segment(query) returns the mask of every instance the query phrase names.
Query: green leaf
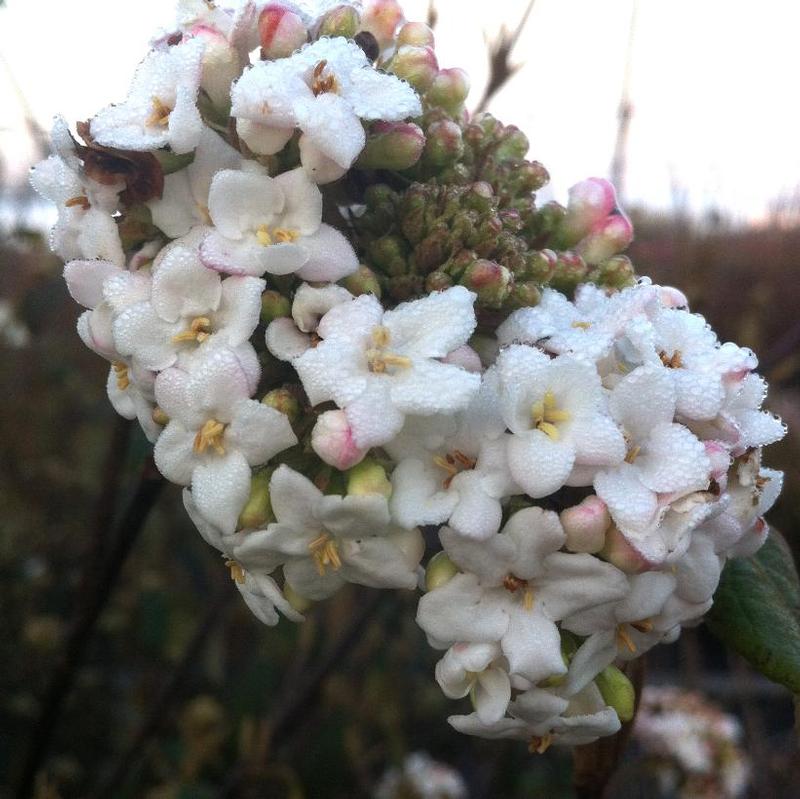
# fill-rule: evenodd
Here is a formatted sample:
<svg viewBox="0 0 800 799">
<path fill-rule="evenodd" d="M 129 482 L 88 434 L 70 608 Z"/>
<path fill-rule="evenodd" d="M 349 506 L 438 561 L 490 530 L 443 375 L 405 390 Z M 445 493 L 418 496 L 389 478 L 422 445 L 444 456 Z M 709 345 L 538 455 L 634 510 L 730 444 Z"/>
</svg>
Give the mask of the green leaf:
<svg viewBox="0 0 800 799">
<path fill-rule="evenodd" d="M 768 678 L 788 688 L 795 694 L 800 694 L 800 582 L 790 549 L 782 535 L 773 530 L 764 546 L 752 558 L 731 560 L 726 564 L 707 622 L 713 633 Z"/>
</svg>

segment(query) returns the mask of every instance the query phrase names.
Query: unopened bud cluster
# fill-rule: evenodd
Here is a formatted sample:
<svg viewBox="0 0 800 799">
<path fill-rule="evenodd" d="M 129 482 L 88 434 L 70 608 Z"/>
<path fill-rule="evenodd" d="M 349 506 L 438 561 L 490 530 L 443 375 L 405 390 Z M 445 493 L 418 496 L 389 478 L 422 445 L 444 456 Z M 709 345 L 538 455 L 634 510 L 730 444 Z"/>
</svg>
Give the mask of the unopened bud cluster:
<svg viewBox="0 0 800 799">
<path fill-rule="evenodd" d="M 65 261 L 66 285 L 84 310 L 77 331 L 88 346 L 110 362 L 107 392 L 118 413 L 141 422 L 163 476 L 184 487 L 185 507 L 205 540 L 218 551 L 244 601 L 262 622 L 275 625 L 281 613 L 293 621 L 346 584 L 423 591 L 417 618 L 432 646 L 445 651 L 435 676 L 448 698 L 471 700 L 472 712 L 449 718 L 455 729 L 481 736 L 522 738 L 537 753 L 555 742 L 580 744 L 613 732 L 633 714 L 633 692 L 621 665 L 704 616 L 727 557 L 755 552 L 768 534 L 763 515 L 780 492 L 781 474 L 761 467 L 761 448 L 784 435 L 782 423 L 760 408 L 766 392 L 752 352 L 720 341 L 677 291 L 637 281 L 624 251 L 633 233 L 608 181 L 592 178 L 572 188 L 567 205 L 536 205 L 535 193 L 548 179 L 520 130 L 463 110 L 469 81 L 461 70 L 439 68 L 430 29 L 404 19 L 395 1 L 320 5 L 245 2 L 233 13 L 208 2 L 180 1 L 175 29 L 155 41 L 133 78 L 128 97 L 77 127 L 77 139 L 61 119 L 53 131 L 53 155 L 33 169 L 33 185 L 59 208 L 51 246 Z M 421 527 L 437 528 L 440 547 L 426 553 Z"/>
</svg>

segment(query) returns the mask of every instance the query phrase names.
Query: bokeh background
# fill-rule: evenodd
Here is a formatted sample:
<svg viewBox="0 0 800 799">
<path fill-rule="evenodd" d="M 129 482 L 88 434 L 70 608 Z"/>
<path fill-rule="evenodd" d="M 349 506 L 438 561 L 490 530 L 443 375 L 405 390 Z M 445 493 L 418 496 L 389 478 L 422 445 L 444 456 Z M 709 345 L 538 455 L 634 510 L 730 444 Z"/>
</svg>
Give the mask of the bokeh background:
<svg viewBox="0 0 800 799">
<path fill-rule="evenodd" d="M 454 734 L 444 720 L 454 707 L 443 698 L 432 677 L 436 657 L 413 622 L 415 597 L 347 590 L 315 609 L 306 624 L 263 628 L 237 599 L 217 556 L 193 531 L 173 485 L 158 493 L 142 472 L 149 447 L 139 432 L 115 416 L 104 395 L 106 364 L 81 346 L 74 329 L 77 313 L 45 238 L 52 214 L 27 186 L 27 169 L 47 153 L 46 132 L 54 113 L 79 121 L 121 96 L 154 28 L 171 20 L 171 3 L 160 0 L 121 4 L 95 0 L 0 0 L 0 450 L 0 796 L 8 797 L 46 702 L 47 685 L 65 668 L 65 641 L 96 595 L 99 567 L 131 544 L 79 666 L 36 787 L 38 798 L 104 796 L 191 799 L 220 796 L 309 797 L 371 797 L 383 772 L 420 749 L 460 770 L 472 798 L 572 796 L 570 756 L 557 751 L 532 758 L 520 745 L 474 740 Z M 470 107 L 481 106 L 530 135 L 532 156 L 545 163 L 554 179 L 541 198 L 565 200 L 567 187 L 589 175 L 613 177 L 638 234 L 629 252 L 641 274 L 682 287 L 722 337 L 756 349 L 771 387 L 769 406 L 789 423 L 789 435 L 769 451 L 768 465 L 787 470 L 787 485 L 770 518 L 798 551 L 800 432 L 800 110 L 793 91 L 800 68 L 800 6 L 779 0 L 752 3 L 715 0 L 537 0 L 528 11 L 528 0 L 435 0 L 437 49 L 441 66 L 464 66 L 474 78 Z M 740 719 L 752 774 L 749 797 L 797 797 L 800 780 L 791 696 L 727 653 L 700 627 L 648 656 L 646 681 L 700 690 Z M 656 783 L 651 765 L 632 746 L 611 789 L 616 798 L 679 795 Z M 485 102 L 491 55 L 505 40 L 516 72 Z M 136 540 L 124 539 L 132 502 L 154 506 Z M 409 19 L 425 19 L 430 10 L 425 0 L 405 2 Z"/>
</svg>

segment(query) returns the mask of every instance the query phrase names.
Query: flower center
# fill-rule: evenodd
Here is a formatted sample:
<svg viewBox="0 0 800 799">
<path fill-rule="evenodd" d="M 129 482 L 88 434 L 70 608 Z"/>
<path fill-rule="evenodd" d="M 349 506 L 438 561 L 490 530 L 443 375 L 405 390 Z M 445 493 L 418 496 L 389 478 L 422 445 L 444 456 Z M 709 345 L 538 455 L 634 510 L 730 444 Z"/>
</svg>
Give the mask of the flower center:
<svg viewBox="0 0 800 799">
<path fill-rule="evenodd" d="M 547 734 L 543 736 L 532 736 L 529 742 L 528 749 L 531 754 L 543 754 L 552 745 L 552 734 Z"/>
<path fill-rule="evenodd" d="M 115 373 L 117 388 L 121 391 L 126 390 L 130 384 L 129 371 L 128 367 L 124 362 L 118 361 L 113 361 L 112 366 Z"/>
<path fill-rule="evenodd" d="M 332 72 L 325 73 L 327 66 L 327 60 L 323 59 L 316 64 L 313 70 L 312 76 L 311 89 L 314 95 L 318 96 L 325 93 L 338 93 L 339 86 L 335 76 Z"/>
<path fill-rule="evenodd" d="M 280 243 L 290 243 L 296 241 L 300 236 L 299 230 L 293 228 L 277 227 L 270 228 L 267 224 L 262 224 L 256 230 L 256 237 L 259 243 L 263 246 L 267 246 Z"/>
<path fill-rule="evenodd" d="M 245 583 L 245 573 L 243 567 L 236 561 L 232 559 L 225 560 L 225 565 L 230 571 L 231 579 L 235 582 L 240 585 Z"/>
<path fill-rule="evenodd" d="M 455 476 L 464 470 L 470 470 L 474 468 L 476 464 L 476 459 L 469 457 L 459 450 L 456 450 L 443 456 L 439 454 L 433 458 L 434 464 L 445 471 L 447 474 L 442 484 L 445 489 L 449 488 Z"/>
<path fill-rule="evenodd" d="M 410 368 L 412 364 L 411 359 L 391 352 L 387 349 L 391 338 L 389 330 L 382 326 L 378 326 L 372 330 L 371 336 L 372 346 L 366 350 L 366 354 L 368 367 L 371 372 L 378 373 L 385 373 L 390 368 Z"/>
<path fill-rule="evenodd" d="M 65 207 L 80 207 L 83 211 L 89 210 L 91 206 L 88 197 L 85 195 L 79 195 L 68 199 L 65 203 Z"/>
<path fill-rule="evenodd" d="M 145 124 L 158 127 L 165 127 L 168 123 L 170 115 L 173 109 L 167 105 L 157 96 L 153 96 L 151 101 L 152 109 L 151 114 L 145 119 Z"/>
<path fill-rule="evenodd" d="M 621 624 L 617 627 L 616 634 L 616 641 L 619 648 L 626 647 L 633 655 L 637 650 L 637 646 L 626 629 L 626 624 Z M 630 622 L 627 625 L 638 632 L 645 633 L 650 633 L 653 629 L 653 622 L 649 619 L 643 619 L 638 621 Z"/>
<path fill-rule="evenodd" d="M 308 544 L 308 548 L 315 563 L 319 575 L 324 576 L 328 565 L 336 572 L 341 566 L 341 561 L 338 550 L 338 544 L 326 531 Z"/>
<path fill-rule="evenodd" d="M 172 341 L 176 343 L 197 341 L 196 342 L 200 343 L 209 338 L 211 334 L 211 320 L 207 317 L 197 317 L 192 320 L 188 329 L 172 337 Z"/>
<path fill-rule="evenodd" d="M 210 447 L 219 455 L 223 455 L 225 451 L 223 444 L 223 437 L 226 425 L 214 419 L 209 419 L 197 433 L 194 440 L 194 444 L 193 448 L 195 453 L 202 454 Z"/>
<path fill-rule="evenodd" d="M 683 364 L 682 359 L 682 354 L 679 350 L 675 350 L 672 355 L 668 355 L 664 350 L 659 353 L 659 357 L 662 363 L 665 367 L 674 369 L 681 368 Z"/>
<path fill-rule="evenodd" d="M 575 321 L 571 323 L 571 327 L 578 329 L 587 330 L 591 328 L 591 323 L 586 321 Z"/>
<path fill-rule="evenodd" d="M 560 433 L 557 423 L 569 421 L 572 417 L 569 412 L 558 407 L 554 393 L 548 389 L 542 399 L 532 404 L 531 413 L 535 428 L 541 431 L 554 441 L 560 440 Z"/>
<path fill-rule="evenodd" d="M 521 592 L 523 606 L 528 612 L 533 609 L 535 596 L 533 586 L 526 580 L 519 578 L 509 572 L 503 580 L 503 587 L 511 593 Z"/>
</svg>

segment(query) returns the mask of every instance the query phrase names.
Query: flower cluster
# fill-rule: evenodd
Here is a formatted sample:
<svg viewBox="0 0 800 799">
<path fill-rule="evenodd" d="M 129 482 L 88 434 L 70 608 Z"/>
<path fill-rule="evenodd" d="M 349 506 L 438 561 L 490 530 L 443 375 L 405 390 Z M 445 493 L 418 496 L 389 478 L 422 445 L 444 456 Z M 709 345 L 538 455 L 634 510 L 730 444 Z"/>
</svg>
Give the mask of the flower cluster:
<svg viewBox="0 0 800 799">
<path fill-rule="evenodd" d="M 745 794 L 749 783 L 750 767 L 749 759 L 741 747 L 742 731 L 738 720 L 711 703 L 701 695 L 666 686 L 644 688 L 633 735 L 653 766 L 664 794 L 679 796 L 683 799 L 709 799 L 716 797 L 735 799 Z"/>
<path fill-rule="evenodd" d="M 618 665 L 679 634 L 708 610 L 726 558 L 755 552 L 769 532 L 762 516 L 780 492 L 781 474 L 761 467 L 761 447 L 782 438 L 784 426 L 761 407 L 767 390 L 751 351 L 719 340 L 680 292 L 635 279 L 624 250 L 633 233 L 609 183 L 593 178 L 572 188 L 567 206 L 536 204 L 534 193 L 548 178 L 540 164 L 524 160 L 528 142 L 518 130 L 465 112 L 466 75 L 438 67 L 429 28 L 406 20 L 393 0 L 319 6 L 246 2 L 231 12 L 204 0 L 180 0 L 175 28 L 154 40 L 124 99 L 78 127 L 77 139 L 60 119 L 53 132 L 54 155 L 33 169 L 33 184 L 59 208 L 51 245 L 64 259 L 68 291 L 86 309 L 77 321 L 80 338 L 109 362 L 108 395 L 119 414 L 140 421 L 162 475 L 183 487 L 186 509 L 204 539 L 220 552 L 244 601 L 264 624 L 277 624 L 278 613 L 299 622 L 310 605 L 348 584 L 423 591 L 417 618 L 433 647 L 444 651 L 435 675 L 447 698 L 472 697 L 473 712 L 449 718 L 455 729 L 478 736 L 523 738 L 538 753 L 554 742 L 577 745 L 614 732 L 632 713 L 631 685 Z"/>
</svg>

